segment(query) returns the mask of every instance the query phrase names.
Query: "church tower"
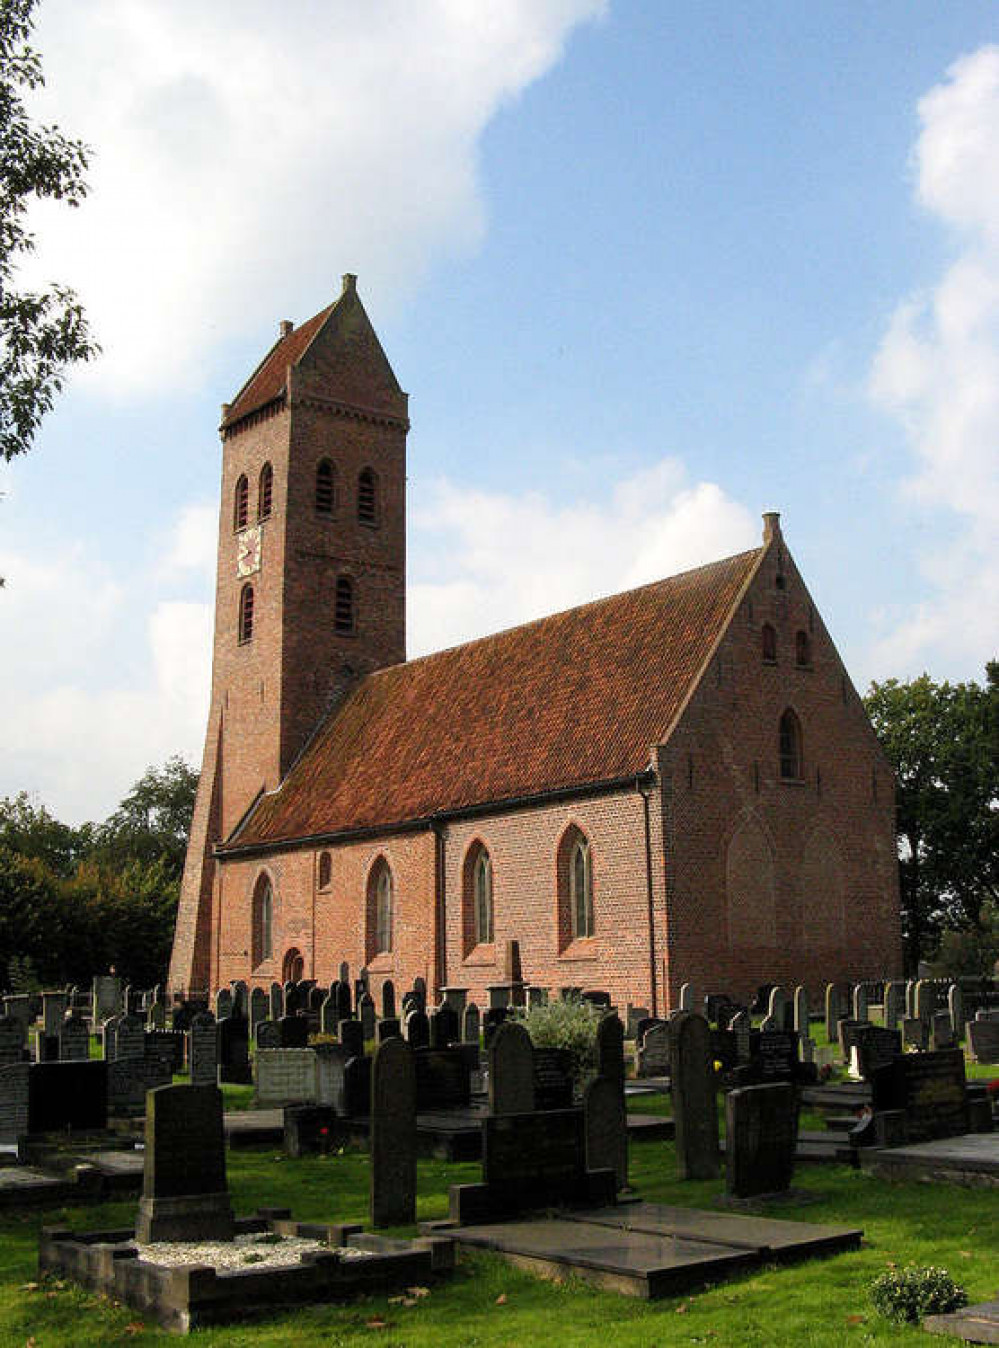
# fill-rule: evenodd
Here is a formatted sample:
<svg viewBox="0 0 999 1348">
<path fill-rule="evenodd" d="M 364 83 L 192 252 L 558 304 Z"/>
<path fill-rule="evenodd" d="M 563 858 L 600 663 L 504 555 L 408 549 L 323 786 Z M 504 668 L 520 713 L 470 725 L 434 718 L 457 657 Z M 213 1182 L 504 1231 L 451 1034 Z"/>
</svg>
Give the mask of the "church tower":
<svg viewBox="0 0 999 1348">
<path fill-rule="evenodd" d="M 361 675 L 405 660 L 405 463 L 408 405 L 357 294 L 355 276 L 347 274 L 338 300 L 298 328 L 284 321 L 277 342 L 232 401 L 222 406 L 222 475 L 211 701 L 204 756 L 186 860 L 169 979 L 171 989 L 207 989 L 218 924 L 211 921 L 216 876 L 212 847 L 229 835 L 261 792 L 276 788 L 328 710 Z"/>
</svg>

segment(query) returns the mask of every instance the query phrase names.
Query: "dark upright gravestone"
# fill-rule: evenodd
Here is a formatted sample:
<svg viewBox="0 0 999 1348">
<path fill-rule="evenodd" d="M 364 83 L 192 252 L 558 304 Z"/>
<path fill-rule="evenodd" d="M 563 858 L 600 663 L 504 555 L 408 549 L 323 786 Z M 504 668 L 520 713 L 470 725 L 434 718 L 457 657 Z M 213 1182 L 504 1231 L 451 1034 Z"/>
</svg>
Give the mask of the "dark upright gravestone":
<svg viewBox="0 0 999 1348">
<path fill-rule="evenodd" d="M 106 1061 L 114 1060 L 117 1056 L 117 1036 L 119 1024 L 123 1018 L 120 1014 L 110 1017 L 102 1023 L 100 1033 L 102 1058 Z"/>
<path fill-rule="evenodd" d="M 836 1041 L 838 1021 L 846 1015 L 846 1000 L 842 989 L 837 983 L 827 983 L 825 991 L 825 1002 L 826 1036 L 831 1041 Z"/>
<path fill-rule="evenodd" d="M 33 1133 L 72 1129 L 87 1131 L 106 1129 L 108 1118 L 108 1083 L 109 1065 L 100 1060 L 32 1065 L 28 1081 L 29 1095 L 29 1131 Z"/>
<path fill-rule="evenodd" d="M 619 1089 L 623 1092 L 625 1072 L 624 1059 L 624 1029 L 622 1023 L 616 1013 L 611 1012 L 602 1016 L 597 1026 L 596 1041 L 597 1075 L 618 1083 Z"/>
<path fill-rule="evenodd" d="M 217 1086 L 218 1070 L 218 1040 L 217 1023 L 210 1012 L 200 1012 L 193 1017 L 188 1035 L 188 1056 L 191 1086 Z"/>
<path fill-rule="evenodd" d="M 896 1056 L 900 1055 L 902 1050 L 900 1033 L 896 1030 L 890 1030 L 875 1026 L 871 1026 L 858 1032 L 855 1042 L 854 1053 L 858 1075 L 865 1080 L 870 1080 L 876 1070 L 891 1063 Z"/>
<path fill-rule="evenodd" d="M 218 1021 L 219 1049 L 219 1082 L 247 1084 L 253 1080 L 249 1058 L 249 1023 L 243 1016 L 234 1014 Z"/>
<path fill-rule="evenodd" d="M 358 1012 L 364 1040 L 369 1041 L 374 1039 L 377 1020 L 375 1002 L 369 993 L 363 992 L 358 1000 Z"/>
<path fill-rule="evenodd" d="M 255 1030 L 255 1045 L 258 1050 L 281 1048 L 281 1031 L 279 1023 L 270 1019 L 266 1019 L 257 1023 Z"/>
<path fill-rule="evenodd" d="M 479 1045 L 481 1025 L 479 1008 L 475 1002 L 468 1002 L 462 1014 L 462 1029 L 461 1034 L 462 1042 Z"/>
<path fill-rule="evenodd" d="M 459 1015 L 451 1006 L 444 1004 L 429 1015 L 430 1025 L 430 1047 L 435 1048 L 445 1048 L 453 1043 L 459 1042 L 461 1038 L 461 1028 Z"/>
<path fill-rule="evenodd" d="M 321 987 L 315 986 L 308 989 L 306 1001 L 309 1015 L 318 1018 L 320 1017 L 323 1005 L 329 994 Z"/>
<path fill-rule="evenodd" d="M 626 1187 L 628 1178 L 627 1121 L 623 1093 L 615 1080 L 599 1076 L 587 1084 L 583 1097 L 586 1169 L 591 1170 L 610 1169 L 614 1171 L 616 1188 L 620 1190 Z"/>
<path fill-rule="evenodd" d="M 247 1019 L 250 1011 L 248 1002 L 249 992 L 248 984 L 243 980 L 236 980 L 231 983 L 232 997 L 232 1010 L 234 1014 Z"/>
<path fill-rule="evenodd" d="M 394 983 L 390 979 L 386 979 L 383 983 L 381 988 L 382 1004 L 382 1019 L 390 1019 L 396 1017 L 396 1003 Z"/>
<path fill-rule="evenodd" d="M 69 1012 L 65 1017 L 60 1028 L 59 1039 L 59 1060 L 64 1061 L 89 1061 L 89 1029 L 83 1018 L 75 1012 Z"/>
<path fill-rule="evenodd" d="M 269 1020 L 278 1021 L 284 1013 L 284 990 L 281 984 L 272 981 L 269 991 Z"/>
<path fill-rule="evenodd" d="M 736 1199 L 787 1191 L 793 1174 L 797 1118 L 793 1086 L 788 1083 L 747 1087 L 730 1091 L 726 1097 L 726 1192 Z"/>
<path fill-rule="evenodd" d="M 420 1050 L 413 1053 L 416 1075 L 417 1105 L 418 1112 L 467 1107 L 470 1101 L 471 1088 L 469 1068 L 464 1058 L 461 1045 L 439 1050 L 428 1049 Z"/>
<path fill-rule="evenodd" d="M 401 1029 L 399 1020 L 394 1017 L 380 1019 L 377 1024 L 376 1029 L 376 1039 L 379 1044 L 384 1043 L 387 1039 L 395 1037 L 401 1037 Z"/>
<path fill-rule="evenodd" d="M 262 987 L 254 987 L 250 993 L 249 1002 L 249 1013 L 250 1031 L 252 1036 L 257 1024 L 268 1017 L 269 1005 L 268 993 Z"/>
<path fill-rule="evenodd" d="M 216 1019 L 220 1022 L 222 1018 L 232 1014 L 233 1006 L 233 998 L 231 990 L 227 988 L 221 988 L 216 992 L 215 1004 L 216 1002 L 215 1011 Z"/>
<path fill-rule="evenodd" d="M 490 1114 L 521 1114 L 533 1112 L 535 1108 L 533 1064 L 533 1048 L 527 1029 L 515 1022 L 506 1022 L 499 1027 L 489 1047 L 489 1078 L 488 1097 Z"/>
<path fill-rule="evenodd" d="M 117 1029 L 115 1057 L 118 1061 L 140 1059 L 145 1057 L 145 1030 L 143 1020 L 137 1015 L 129 1013 L 120 1018 Z"/>
<path fill-rule="evenodd" d="M 719 1143 L 713 1062 L 711 1058 L 710 1029 L 706 1020 L 695 1013 L 681 1012 L 670 1023 L 670 1072 L 675 1130 L 677 1170 L 679 1179 L 709 1179 L 717 1176 L 719 1168 Z"/>
<path fill-rule="evenodd" d="M 427 994 L 427 989 L 425 980 L 421 976 L 417 976 L 414 980 L 413 985 L 413 992 L 419 1000 L 421 1009 L 426 1010 Z"/>
<path fill-rule="evenodd" d="M 216 1086 L 169 1086 L 151 1091 L 147 1099 L 145 1134 L 144 1181 L 136 1228 L 136 1242 L 232 1240 L 234 1233 L 234 1218 L 226 1182 L 222 1095 Z"/>
<path fill-rule="evenodd" d="M 362 1057 L 364 1053 L 365 1038 L 361 1021 L 348 1018 L 340 1021 L 339 1028 L 339 1038 L 340 1042 L 352 1057 Z"/>
<path fill-rule="evenodd" d="M 352 1018 L 353 1010 L 353 1003 L 351 985 L 347 980 L 341 980 L 336 983 L 336 997 L 337 1015 L 340 1020 Z"/>
<path fill-rule="evenodd" d="M 929 1046 L 929 1034 L 928 1023 L 920 1017 L 904 1017 L 902 1021 L 902 1032 L 903 1046 L 921 1051 L 926 1050 Z"/>
<path fill-rule="evenodd" d="M 950 1012 L 945 1010 L 933 1012 L 930 1023 L 931 1031 L 931 1049 L 935 1051 L 955 1048 L 955 1037 Z"/>
<path fill-rule="evenodd" d="M 0 1066 L 0 1143 L 10 1145 L 29 1132 L 29 1074 L 32 1069 L 29 1063 L 27 1061 Z"/>
<path fill-rule="evenodd" d="M 407 1041 L 414 1050 L 428 1047 L 430 1042 L 429 1019 L 426 1013 L 421 1010 L 412 1010 L 406 1018 L 405 1025 Z"/>
<path fill-rule="evenodd" d="M 297 984 L 293 982 L 286 982 L 283 986 L 284 1018 L 295 1016 L 303 1008 L 304 996 Z"/>
<path fill-rule="evenodd" d="M 410 1224 L 416 1219 L 416 1082 L 412 1051 L 400 1037 L 382 1042 L 374 1057 L 371 1071 L 370 1137 L 370 1202 L 371 1224 L 375 1227 Z"/>
<path fill-rule="evenodd" d="M 319 1011 L 319 1032 L 325 1035 L 335 1035 L 339 1022 L 336 1000 L 332 993 L 323 998 Z"/>
<path fill-rule="evenodd" d="M 976 1019 L 967 1023 L 968 1034 L 970 1049 L 976 1063 L 985 1064 L 999 1064 L 999 1020 Z"/>
<path fill-rule="evenodd" d="M 937 1052 L 904 1054 L 874 1073 L 872 1080 L 872 1103 L 875 1113 L 900 1109 L 905 1111 L 907 1140 L 912 1144 L 967 1133 L 969 1124 L 963 1053 L 959 1048 Z"/>
<path fill-rule="evenodd" d="M 657 1077 L 667 1075 L 669 1071 L 670 1035 L 668 1023 L 660 1020 L 652 1020 L 642 1032 L 639 1041 L 638 1064 L 638 1077 Z"/>
<path fill-rule="evenodd" d="M 25 1060 L 26 1032 L 22 1022 L 15 1017 L 5 1015 L 0 1017 L 0 1067 L 17 1064 Z"/>
<path fill-rule="evenodd" d="M 556 1047 L 539 1047 L 533 1049 L 533 1063 L 535 1108 L 542 1111 L 571 1108 L 573 1104 L 574 1085 L 573 1080 L 573 1061 L 571 1051 Z"/>
<path fill-rule="evenodd" d="M 283 1016 L 278 1023 L 281 1037 L 281 1048 L 304 1048 L 308 1046 L 308 1038 L 309 1030 L 308 1021 L 305 1016 L 296 1014 Z"/>
</svg>

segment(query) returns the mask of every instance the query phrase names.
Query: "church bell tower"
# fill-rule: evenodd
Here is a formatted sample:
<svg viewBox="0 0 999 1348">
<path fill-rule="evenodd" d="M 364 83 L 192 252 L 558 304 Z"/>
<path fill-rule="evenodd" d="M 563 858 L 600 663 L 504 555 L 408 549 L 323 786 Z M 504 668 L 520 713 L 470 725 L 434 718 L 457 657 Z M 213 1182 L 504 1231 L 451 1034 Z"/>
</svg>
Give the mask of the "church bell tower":
<svg viewBox="0 0 999 1348">
<path fill-rule="evenodd" d="M 204 755 L 182 886 L 169 979 L 172 989 L 207 989 L 211 983 L 215 862 L 211 848 L 230 834 L 262 791 L 274 790 L 328 711 L 360 676 L 405 659 L 405 464 L 408 406 L 357 293 L 355 276 L 347 274 L 338 300 L 299 327 L 284 321 L 275 345 L 222 413 L 222 478 L 211 700 Z"/>
</svg>

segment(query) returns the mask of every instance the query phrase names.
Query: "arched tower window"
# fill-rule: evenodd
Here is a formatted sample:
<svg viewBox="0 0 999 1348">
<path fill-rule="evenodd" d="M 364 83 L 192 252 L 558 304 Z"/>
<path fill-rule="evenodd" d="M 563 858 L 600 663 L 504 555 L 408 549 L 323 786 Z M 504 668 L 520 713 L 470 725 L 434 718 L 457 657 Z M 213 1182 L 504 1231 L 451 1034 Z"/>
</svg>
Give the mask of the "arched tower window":
<svg viewBox="0 0 999 1348">
<path fill-rule="evenodd" d="M 316 477 L 315 506 L 317 513 L 328 516 L 333 514 L 335 502 L 335 471 L 331 460 L 323 458 L 317 466 Z"/>
<path fill-rule="evenodd" d="M 803 774 L 802 736 L 800 722 L 794 712 L 789 707 L 781 716 L 779 726 L 779 743 L 780 777 L 785 780 L 800 780 Z"/>
<path fill-rule="evenodd" d="M 358 479 L 357 508 L 358 520 L 362 523 L 372 525 L 378 523 L 378 487 L 376 474 L 371 468 L 367 467 L 360 472 Z"/>
<path fill-rule="evenodd" d="M 764 623 L 761 630 L 762 656 L 765 663 L 776 663 L 777 657 L 777 640 L 775 628 L 770 623 Z"/>
<path fill-rule="evenodd" d="M 334 613 L 334 629 L 337 633 L 344 634 L 352 633 L 355 628 L 355 608 L 353 583 L 350 577 L 340 576 L 336 583 Z"/>
<path fill-rule="evenodd" d="M 240 644 L 248 643 L 253 637 L 254 605 L 254 593 L 252 585 L 246 584 L 241 590 L 239 603 L 238 626 L 238 640 Z"/>
<path fill-rule="evenodd" d="M 392 872 L 384 857 L 380 857 L 373 866 L 369 876 L 367 892 L 366 955 L 368 963 L 380 954 L 386 954 L 392 952 L 394 911 L 394 888 Z"/>
<path fill-rule="evenodd" d="M 795 664 L 801 667 L 808 667 L 811 663 L 811 643 L 807 632 L 800 630 L 796 632 L 795 641 Z"/>
<path fill-rule="evenodd" d="M 261 874 L 256 883 L 253 896 L 252 929 L 252 959 L 254 967 L 273 957 L 273 911 L 274 903 L 272 882 L 266 874 Z"/>
<path fill-rule="evenodd" d="M 322 852 L 319 859 L 318 880 L 320 889 L 328 888 L 331 882 L 332 874 L 331 854 L 328 852 Z"/>
<path fill-rule="evenodd" d="M 258 520 L 263 520 L 269 517 L 272 511 L 273 481 L 273 470 L 270 462 L 266 462 L 262 467 L 259 480 L 258 501 Z"/>
<path fill-rule="evenodd" d="M 248 522 L 249 502 L 249 486 L 247 477 L 244 473 L 237 480 L 234 496 L 234 530 L 238 531 L 246 527 Z"/>
</svg>

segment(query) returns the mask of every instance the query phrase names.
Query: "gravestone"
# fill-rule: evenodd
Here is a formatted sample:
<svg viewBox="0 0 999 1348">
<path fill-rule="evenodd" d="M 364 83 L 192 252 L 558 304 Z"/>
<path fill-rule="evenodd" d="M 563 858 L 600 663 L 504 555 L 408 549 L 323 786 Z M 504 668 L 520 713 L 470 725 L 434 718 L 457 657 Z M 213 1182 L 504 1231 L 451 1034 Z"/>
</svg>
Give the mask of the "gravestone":
<svg viewBox="0 0 999 1348">
<path fill-rule="evenodd" d="M 538 1047 L 533 1049 L 533 1073 L 535 1109 L 540 1111 L 572 1108 L 574 1091 L 573 1074 L 573 1058 L 570 1050 L 556 1047 Z"/>
<path fill-rule="evenodd" d="M 714 1074 L 708 1022 L 697 1013 L 680 1013 L 670 1024 L 670 1069 L 678 1179 L 709 1179 L 717 1176 L 719 1169 L 719 1146 Z"/>
<path fill-rule="evenodd" d="M 462 1025 L 461 1038 L 463 1043 L 472 1043 L 479 1046 L 481 1025 L 479 1009 L 475 1002 L 468 1002 L 465 1007 L 462 1018 Z"/>
<path fill-rule="evenodd" d="M 276 1021 L 280 1020 L 285 1011 L 284 1004 L 284 990 L 281 984 L 272 981 L 269 992 L 269 1019 Z"/>
<path fill-rule="evenodd" d="M 22 1022 L 16 1017 L 5 1015 L 0 1017 L 0 1067 L 17 1064 L 23 1061 L 25 1056 L 26 1038 L 25 1028 Z"/>
<path fill-rule="evenodd" d="M 256 1023 L 254 1034 L 254 1039 L 256 1050 L 281 1048 L 281 1028 L 277 1021 L 266 1019 Z"/>
<path fill-rule="evenodd" d="M 215 1085 L 167 1086 L 149 1092 L 146 1113 L 143 1187 L 136 1226 L 136 1240 L 140 1245 L 164 1241 L 232 1240 L 235 1226 L 226 1180 L 222 1093 Z"/>
<path fill-rule="evenodd" d="M 117 1037 L 118 1027 L 122 1019 L 119 1014 L 108 1018 L 102 1025 L 100 1030 L 101 1048 L 102 1057 L 106 1061 L 111 1061 L 117 1057 Z"/>
<path fill-rule="evenodd" d="M 657 1077 L 668 1074 L 670 1058 L 669 1027 L 667 1023 L 662 1021 L 655 1021 L 645 1031 L 640 1041 L 638 1057 L 638 1077 Z"/>
<path fill-rule="evenodd" d="M 915 980 L 910 979 L 905 982 L 905 1003 L 904 1018 L 912 1018 L 915 1014 Z"/>
<path fill-rule="evenodd" d="M 845 1000 L 840 986 L 835 983 L 827 983 L 825 993 L 825 1004 L 826 1036 L 830 1042 L 836 1042 L 838 1022 L 846 1015 Z"/>
<path fill-rule="evenodd" d="M 977 1064 L 999 1064 L 999 1020 L 980 1019 L 976 1017 L 974 1021 L 969 1022 L 967 1028 L 970 1051 Z"/>
<path fill-rule="evenodd" d="M 283 1018 L 295 1017 L 303 1007 L 304 996 L 297 984 L 289 981 L 283 985 Z"/>
<path fill-rule="evenodd" d="M 331 994 L 323 998 L 319 1013 L 319 1028 L 321 1033 L 325 1035 L 334 1035 L 338 1029 L 339 1019 L 335 997 Z"/>
<path fill-rule="evenodd" d="M 931 1020 L 931 1035 L 930 1046 L 933 1051 L 938 1051 L 955 1047 L 955 1035 L 949 1011 L 934 1011 Z"/>
<path fill-rule="evenodd" d="M 891 1063 L 902 1051 L 900 1032 L 875 1026 L 857 1031 L 852 1052 L 852 1062 L 858 1076 L 866 1080 L 871 1080 L 875 1071 Z"/>
<path fill-rule="evenodd" d="M 156 1031 L 165 1029 L 166 1023 L 166 1006 L 164 1002 L 157 1000 L 151 1001 L 146 1013 L 146 1023 L 147 1029 Z"/>
<path fill-rule="evenodd" d="M 415 1010 L 410 1012 L 406 1019 L 406 1040 L 414 1050 L 428 1047 L 430 1042 L 429 1019 L 426 1013 L 420 1010 Z"/>
<path fill-rule="evenodd" d="M 336 983 L 336 1004 L 338 1019 L 342 1020 L 351 1018 L 353 1014 L 353 1005 L 352 990 L 349 981 L 341 980 Z"/>
<path fill-rule="evenodd" d="M 695 995 L 693 985 L 689 982 L 685 982 L 681 984 L 679 991 L 679 1010 L 694 1011 Z"/>
<path fill-rule="evenodd" d="M 468 988 L 451 986 L 442 989 L 442 1002 L 450 1008 L 458 1017 L 460 1021 L 468 999 Z"/>
<path fill-rule="evenodd" d="M 324 1003 L 331 994 L 334 999 L 334 1005 L 336 1005 L 336 994 L 327 993 L 322 987 L 315 986 L 308 989 L 306 996 L 306 1003 L 309 1015 L 319 1020 Z M 334 988 L 339 985 L 334 984 Z"/>
<path fill-rule="evenodd" d="M 335 1138 L 335 1115 L 333 1109 L 321 1105 L 287 1105 L 283 1111 L 283 1145 L 286 1156 L 297 1158 L 310 1155 L 328 1155 Z"/>
<path fill-rule="evenodd" d="M 928 980 L 920 979 L 916 982 L 914 994 L 914 1016 L 928 1025 L 932 1015 L 936 1008 L 936 992 L 934 987 Z"/>
<path fill-rule="evenodd" d="M 965 1027 L 962 990 L 958 983 L 953 983 L 949 986 L 947 996 L 948 1010 L 950 1015 L 953 1035 L 956 1042 L 963 1038 L 965 1033 Z"/>
<path fill-rule="evenodd" d="M 256 1027 L 260 1022 L 268 1018 L 270 1008 L 268 994 L 262 987 L 254 987 L 250 993 L 249 1002 L 249 1019 L 251 1036 L 253 1035 Z"/>
<path fill-rule="evenodd" d="M 958 1048 L 946 1051 L 904 1054 L 874 1073 L 872 1080 L 872 1102 L 875 1113 L 901 1109 L 905 1111 L 907 1140 L 913 1144 L 968 1132 L 968 1112 L 963 1054 Z"/>
<path fill-rule="evenodd" d="M 427 1001 L 427 989 L 425 979 L 420 976 L 416 976 L 413 982 L 413 993 L 418 997 L 421 1009 L 425 1010 Z"/>
<path fill-rule="evenodd" d="M 799 985 L 795 988 L 793 1005 L 794 1007 L 793 1028 L 801 1037 L 809 1037 L 810 1033 L 809 1010 L 807 991 L 803 985 Z"/>
<path fill-rule="evenodd" d="M 533 1112 L 535 1108 L 534 1091 L 533 1048 L 527 1029 L 515 1022 L 506 1022 L 499 1027 L 489 1047 L 489 1076 L 488 1097 L 490 1114 L 521 1114 Z"/>
<path fill-rule="evenodd" d="M 216 992 L 215 1003 L 215 1010 L 216 1020 L 220 1021 L 224 1018 L 232 1014 L 233 1004 L 233 998 L 231 990 L 227 988 L 221 988 Z"/>
<path fill-rule="evenodd" d="M 416 1077 L 417 1107 L 418 1111 L 434 1111 L 443 1109 L 464 1108 L 469 1105 L 471 1092 L 470 1069 L 461 1046 L 457 1045 L 450 1048 L 437 1050 L 429 1049 L 419 1050 L 413 1054 Z"/>
<path fill-rule="evenodd" d="M 170 1075 L 181 1071 L 184 1065 L 185 1035 L 177 1031 L 158 1030 L 146 1032 L 145 1040 L 146 1056 L 147 1060 L 155 1054 L 162 1054 L 168 1062 Z"/>
<path fill-rule="evenodd" d="M 394 983 L 389 979 L 385 979 L 381 987 L 382 1007 L 382 1019 L 390 1019 L 396 1017 L 396 1003 Z M 423 1005 L 425 1009 L 425 988 L 424 986 L 423 999 Z"/>
<path fill-rule="evenodd" d="M 28 1131 L 32 1133 L 71 1130 L 99 1130 L 107 1128 L 109 1107 L 109 1073 L 114 1066 L 95 1059 L 91 1061 L 57 1062 L 31 1065 L 28 1081 Z"/>
<path fill-rule="evenodd" d="M 526 989 L 526 997 L 528 1008 L 534 1008 L 547 1005 L 549 1000 L 549 993 L 547 989 L 539 986 L 528 986 Z"/>
<path fill-rule="evenodd" d="M 871 1021 L 860 1021 L 853 1018 L 843 1018 L 838 1022 L 837 1035 L 841 1060 L 845 1063 L 849 1063 L 852 1049 L 856 1042 L 856 1030 L 870 1028 Z"/>
<path fill-rule="evenodd" d="M 115 1057 L 117 1061 L 140 1059 L 145 1059 L 145 1032 L 144 1023 L 139 1015 L 128 1013 L 119 1018 L 115 1042 Z"/>
<path fill-rule="evenodd" d="M 249 1030 L 248 1021 L 242 1016 L 233 1014 L 218 1021 L 219 1067 L 219 1082 L 247 1084 L 253 1080 L 249 1058 Z"/>
<path fill-rule="evenodd" d="M 320 1044 L 315 1049 L 317 1064 L 317 1103 L 332 1107 L 338 1117 L 351 1118 L 366 1116 L 370 1106 L 371 1057 L 352 1058 L 340 1044 Z"/>
<path fill-rule="evenodd" d="M 64 992 L 42 992 L 42 1020 L 43 1032 L 47 1038 L 58 1038 L 67 1008 L 67 999 Z"/>
<path fill-rule="evenodd" d="M 309 1025 L 307 1019 L 304 1015 L 295 1014 L 283 1016 L 278 1023 L 281 1039 L 281 1047 L 288 1048 L 303 1048 L 308 1046 Z"/>
<path fill-rule="evenodd" d="M 89 1028 L 83 1018 L 74 1012 L 68 1012 L 61 1025 L 59 1035 L 59 1060 L 64 1061 L 89 1061 Z"/>
<path fill-rule="evenodd" d="M 26 1062 L 0 1066 L 0 1144 L 10 1145 L 16 1143 L 19 1138 L 28 1134 L 29 1128 L 29 1073 L 32 1067 Z"/>
<path fill-rule="evenodd" d="M 713 1061 L 718 1064 L 725 1073 L 730 1072 L 739 1066 L 739 1049 L 737 1036 L 730 1030 L 710 1028 L 710 1050 Z"/>
<path fill-rule="evenodd" d="M 350 983 L 350 967 L 348 961 L 342 961 L 339 966 L 338 973 L 338 981 L 346 983 Z"/>
<path fill-rule="evenodd" d="M 92 1024 L 101 1025 L 108 1019 L 121 1013 L 123 1009 L 122 987 L 119 979 L 113 975 L 95 976 L 92 983 Z"/>
<path fill-rule="evenodd" d="M 585 1087 L 583 1098 L 585 1141 L 585 1163 L 588 1170 L 612 1169 L 614 1173 L 616 1189 L 621 1190 L 628 1184 L 627 1121 L 623 1095 L 617 1082 L 599 1075 Z"/>
<path fill-rule="evenodd" d="M 793 1032 L 770 1031 L 751 1032 L 750 1038 L 751 1046 L 750 1061 L 740 1085 L 767 1084 L 796 1080 L 798 1065 L 798 1038 Z"/>
<path fill-rule="evenodd" d="M 200 1012 L 193 1017 L 188 1035 L 188 1057 L 191 1086 L 217 1086 L 218 1070 L 218 1039 L 217 1024 L 210 1012 Z"/>
<path fill-rule="evenodd" d="M 731 1091 L 726 1095 L 726 1193 L 733 1198 L 742 1199 L 783 1192 L 789 1188 L 793 1173 L 797 1126 L 797 1114 L 793 1087 L 787 1083 L 745 1087 Z"/>
<path fill-rule="evenodd" d="M 902 1023 L 902 1032 L 903 1046 L 907 1049 L 911 1048 L 921 1052 L 929 1048 L 929 1028 L 927 1022 L 919 1017 L 904 1017 Z"/>
<path fill-rule="evenodd" d="M 358 1009 L 362 1030 L 363 1040 L 368 1041 L 374 1040 L 376 1027 L 376 1008 L 374 1000 L 369 993 L 364 992 L 358 1000 Z"/>
<path fill-rule="evenodd" d="M 904 984 L 898 981 L 888 981 L 885 986 L 883 1008 L 884 1028 L 891 1030 L 896 1030 L 905 1013 L 904 998 Z"/>
<path fill-rule="evenodd" d="M 390 1038 L 401 1037 L 401 1029 L 399 1019 L 394 1017 L 380 1019 L 376 1026 L 376 1042 L 380 1044 Z"/>
<path fill-rule="evenodd" d="M 601 1017 L 596 1030 L 596 1056 L 597 1074 L 618 1083 L 619 1088 L 623 1092 L 625 1072 L 624 1059 L 624 1029 L 619 1017 L 613 1012 Z"/>
<path fill-rule="evenodd" d="M 365 1037 L 362 1024 L 359 1020 L 349 1018 L 340 1021 L 339 1030 L 339 1041 L 352 1057 L 362 1057 L 364 1053 Z"/>
<path fill-rule="evenodd" d="M 793 1029 L 793 1006 L 784 987 L 778 984 L 771 987 L 768 1002 L 768 1016 L 773 1022 L 773 1029 L 780 1031 L 789 1031 Z"/>
<path fill-rule="evenodd" d="M 318 1096 L 316 1051 L 309 1049 L 283 1049 L 258 1050 L 254 1065 L 255 1102 L 259 1109 L 298 1103 L 315 1103 Z"/>
<path fill-rule="evenodd" d="M 373 1228 L 412 1224 L 416 1218 L 417 1137 L 416 1120 L 416 1079 L 412 1051 L 402 1038 L 394 1037 L 381 1044 L 374 1056 L 371 1071 L 370 1124 L 370 1217 Z"/>
<path fill-rule="evenodd" d="M 869 1004 L 868 987 L 866 983 L 860 982 L 855 985 L 853 991 L 852 1007 L 853 1019 L 859 1022 L 869 1022 Z"/>
<path fill-rule="evenodd" d="M 444 1048 L 461 1040 L 461 1024 L 459 1014 L 446 1004 L 441 1006 L 429 1016 L 430 1026 L 430 1047 L 435 1048 Z"/>
<path fill-rule="evenodd" d="M 735 1038 L 737 1059 L 739 1064 L 748 1064 L 751 1058 L 752 1030 L 751 1020 L 748 1010 L 744 1009 L 735 1014 L 730 1021 L 728 1028 Z"/>
</svg>

